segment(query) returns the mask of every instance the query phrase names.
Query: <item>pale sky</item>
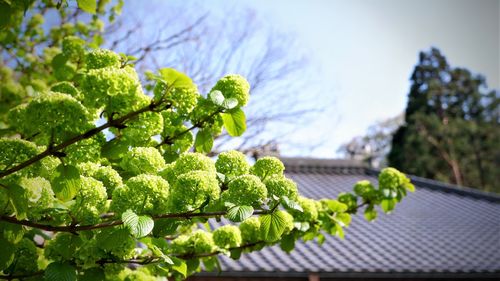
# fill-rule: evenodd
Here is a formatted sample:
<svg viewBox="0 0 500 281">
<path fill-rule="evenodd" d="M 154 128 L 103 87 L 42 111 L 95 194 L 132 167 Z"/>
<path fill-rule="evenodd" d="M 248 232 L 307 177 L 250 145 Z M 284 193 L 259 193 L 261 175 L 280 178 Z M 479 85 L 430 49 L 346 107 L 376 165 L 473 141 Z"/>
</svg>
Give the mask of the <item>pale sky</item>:
<svg viewBox="0 0 500 281">
<path fill-rule="evenodd" d="M 418 57 L 418 52 L 433 46 L 437 47 L 445 54 L 451 66 L 462 66 L 486 76 L 490 88 L 499 88 L 500 72 L 500 1 L 490 0 L 435 0 L 413 1 L 389 0 L 376 1 L 360 0 L 341 1 L 331 0 L 290 1 L 280 0 L 271 1 L 259 0 L 247 0 L 246 3 L 265 14 L 269 23 L 294 31 L 302 43 L 311 50 L 312 61 L 321 71 L 325 88 L 330 89 L 324 95 L 334 95 L 335 104 L 309 127 L 298 131 L 291 137 L 296 140 L 301 139 L 305 141 L 323 138 L 328 141 L 307 156 L 326 157 L 334 157 L 338 146 L 356 135 L 362 134 L 369 125 L 376 121 L 394 116 L 404 111 L 409 87 L 409 78 Z M 283 152 L 289 155 L 300 155 L 302 150 L 284 145 Z"/>
<path fill-rule="evenodd" d="M 499 89 L 500 71 L 500 0 L 416 0 L 412 1 L 398 0 L 259 0 L 222 0 L 186 1 L 168 0 L 149 3 L 160 11 L 174 5 L 189 8 L 198 7 L 219 15 L 240 7 L 253 9 L 268 27 L 295 36 L 302 49 L 307 50 L 311 67 L 319 73 L 320 92 L 318 100 L 318 108 L 323 100 L 335 101 L 308 126 L 300 128 L 289 137 L 290 143 L 280 143 L 281 152 L 287 156 L 337 157 L 337 148 L 355 136 L 363 134 L 368 126 L 377 121 L 395 116 L 404 111 L 410 85 L 409 78 L 417 61 L 419 51 L 426 50 L 433 46 L 439 48 L 452 66 L 461 66 L 486 77 L 489 88 Z M 305 151 L 298 143 L 316 143 L 325 141 L 313 151 Z M 137 1 L 131 11 L 143 6 L 145 2 Z"/>
</svg>

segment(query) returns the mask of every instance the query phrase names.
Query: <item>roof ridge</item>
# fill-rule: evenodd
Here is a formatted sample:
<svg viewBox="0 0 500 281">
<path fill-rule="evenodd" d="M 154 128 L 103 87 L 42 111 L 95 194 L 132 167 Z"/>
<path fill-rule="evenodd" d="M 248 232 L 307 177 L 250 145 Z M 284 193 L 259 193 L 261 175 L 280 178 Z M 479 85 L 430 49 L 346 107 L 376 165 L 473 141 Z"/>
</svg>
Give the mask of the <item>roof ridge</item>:
<svg viewBox="0 0 500 281">
<path fill-rule="evenodd" d="M 377 175 L 380 173 L 380 169 L 371 168 L 365 163 L 356 160 L 342 159 L 312 158 L 296 157 L 279 157 L 286 167 L 286 171 L 294 173 L 309 173 L 313 172 L 320 173 L 325 173 L 343 175 L 350 175 L 354 174 L 365 175 Z M 425 178 L 413 175 L 408 175 L 413 182 L 420 187 L 451 193 L 458 194 L 464 196 L 500 203 L 500 194 L 483 191 L 469 187 L 460 186 L 439 181 Z"/>
<path fill-rule="evenodd" d="M 469 187 L 456 185 L 426 178 L 408 174 L 407 175 L 415 185 L 433 190 L 437 190 L 449 193 L 453 193 L 474 198 L 481 199 L 493 202 L 500 202 L 500 194 L 489 192 L 484 191 Z M 374 175 L 378 175 L 381 170 L 367 167 L 365 170 L 367 174 Z"/>
</svg>

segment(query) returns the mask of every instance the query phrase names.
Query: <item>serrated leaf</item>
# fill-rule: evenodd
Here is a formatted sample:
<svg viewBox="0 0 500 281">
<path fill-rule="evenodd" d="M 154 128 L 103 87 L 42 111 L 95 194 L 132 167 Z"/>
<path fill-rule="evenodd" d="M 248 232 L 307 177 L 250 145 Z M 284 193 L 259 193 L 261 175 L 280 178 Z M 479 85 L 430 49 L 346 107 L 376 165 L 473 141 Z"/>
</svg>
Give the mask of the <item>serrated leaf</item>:
<svg viewBox="0 0 500 281">
<path fill-rule="evenodd" d="M 266 241 L 276 241 L 280 239 L 282 235 L 286 225 L 286 221 L 284 216 L 282 212 L 273 212 L 275 213 L 260 216 L 261 228 L 261 237 Z"/>
<path fill-rule="evenodd" d="M 253 207 L 244 205 L 242 206 L 234 206 L 230 208 L 225 216 L 225 217 L 234 222 L 241 222 L 252 215 L 254 211 Z"/>
<path fill-rule="evenodd" d="M 56 169 L 56 175 L 52 183 L 52 188 L 57 198 L 63 201 L 68 201 L 75 197 L 79 189 L 80 183 L 80 173 L 78 169 L 74 166 L 70 165 L 66 165 L 60 164 Z"/>
<path fill-rule="evenodd" d="M 299 203 L 293 200 L 291 200 L 287 197 L 285 196 L 280 199 L 283 201 L 281 201 L 284 207 L 290 209 L 297 210 L 295 211 L 303 212 L 303 208 L 301 207 Z"/>
<path fill-rule="evenodd" d="M 49 264 L 45 270 L 44 276 L 45 280 L 50 281 L 76 281 L 77 279 L 76 269 L 71 265 L 67 263 L 57 262 L 53 262 Z"/>
<path fill-rule="evenodd" d="M 97 246 L 100 248 L 108 251 L 116 248 L 123 244 L 123 241 L 128 238 L 130 234 L 128 229 L 124 228 L 118 228 L 116 229 L 99 233 L 97 236 Z"/>
<path fill-rule="evenodd" d="M 195 140 L 195 148 L 197 152 L 209 153 L 211 150 L 213 146 L 213 140 L 214 142 L 211 132 L 207 129 L 202 129 L 197 132 Z"/>
<path fill-rule="evenodd" d="M 246 128 L 246 118 L 244 112 L 240 109 L 238 108 L 221 114 L 223 121 L 224 126 L 226 129 L 229 135 L 235 137 L 240 136 L 245 132 Z"/>
<path fill-rule="evenodd" d="M 189 77 L 185 74 L 181 72 L 171 68 L 163 68 L 159 70 L 159 71 L 162 81 L 166 83 L 168 87 L 180 88 L 184 88 L 194 90 L 196 90 L 196 87 L 190 77 Z"/>
<path fill-rule="evenodd" d="M 238 100 L 234 98 L 230 98 L 222 101 L 222 107 L 228 110 L 232 109 L 238 106 Z"/>
<path fill-rule="evenodd" d="M 218 106 L 222 106 L 224 102 L 225 99 L 221 91 L 215 90 L 211 92 L 208 95 L 209 98 L 212 102 L 213 103 Z"/>
<path fill-rule="evenodd" d="M 78 6 L 79 8 L 88 13 L 94 14 L 96 13 L 97 5 L 96 0 L 77 0 Z"/>
<path fill-rule="evenodd" d="M 124 224 L 130 231 L 133 236 L 137 238 L 143 237 L 147 235 L 152 231 L 154 227 L 154 223 L 153 219 L 148 216 L 139 216 L 129 209 L 122 214 L 122 220 Z"/>
</svg>

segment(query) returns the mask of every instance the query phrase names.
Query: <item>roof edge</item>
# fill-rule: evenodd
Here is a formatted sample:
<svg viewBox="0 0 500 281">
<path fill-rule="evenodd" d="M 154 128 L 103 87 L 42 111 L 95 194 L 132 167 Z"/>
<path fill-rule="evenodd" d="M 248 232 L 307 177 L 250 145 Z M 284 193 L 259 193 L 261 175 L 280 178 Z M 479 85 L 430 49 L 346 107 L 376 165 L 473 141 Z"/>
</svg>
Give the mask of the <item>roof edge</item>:
<svg viewBox="0 0 500 281">
<path fill-rule="evenodd" d="M 378 176 L 381 170 L 368 167 L 364 162 L 356 160 L 342 159 L 312 158 L 290 157 L 280 157 L 280 159 L 283 163 L 285 165 L 286 171 L 291 172 L 305 173 L 309 172 L 330 173 L 341 175 L 348 174 L 354 174 Z M 460 186 L 439 181 L 416 176 L 412 175 L 408 175 L 412 182 L 421 187 L 444 192 L 451 193 L 492 202 L 500 203 L 500 194 L 483 191 L 469 187 Z"/>
<path fill-rule="evenodd" d="M 403 278 L 470 278 L 500 278 L 500 272 L 422 272 L 400 272 L 396 271 L 380 272 L 291 272 L 269 271 L 223 271 L 219 273 L 202 271 L 193 276 L 207 276 L 230 277 L 259 277 L 294 278 L 307 277 L 310 273 L 315 273 L 319 275 L 319 277 L 326 278 L 382 278 L 386 279 Z"/>
<path fill-rule="evenodd" d="M 493 193 L 479 190 L 471 187 L 460 186 L 439 181 L 412 175 L 407 175 L 415 185 L 433 190 L 443 191 L 442 192 L 458 194 L 464 196 L 485 200 L 497 203 L 500 203 L 500 194 Z M 377 176 L 380 172 L 380 170 L 371 168 L 365 168 L 367 174 Z"/>
<path fill-rule="evenodd" d="M 357 173 L 366 174 L 365 169 L 369 167 L 365 163 L 356 160 L 340 159 L 314 158 L 286 157 L 279 157 L 285 166 L 285 170 L 289 172 L 309 172 L 316 171 L 328 173 L 337 173 L 342 174 L 353 173 Z"/>
</svg>

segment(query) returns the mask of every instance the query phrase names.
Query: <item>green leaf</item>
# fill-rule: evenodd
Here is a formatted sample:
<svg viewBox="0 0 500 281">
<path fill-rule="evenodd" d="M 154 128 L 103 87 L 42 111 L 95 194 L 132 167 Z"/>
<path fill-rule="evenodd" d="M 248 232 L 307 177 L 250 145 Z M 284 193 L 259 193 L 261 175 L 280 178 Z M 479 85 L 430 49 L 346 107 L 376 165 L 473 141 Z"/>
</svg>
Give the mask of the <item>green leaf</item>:
<svg viewBox="0 0 500 281">
<path fill-rule="evenodd" d="M 195 140 L 195 148 L 197 152 L 209 153 L 211 150 L 213 146 L 213 138 L 211 133 L 210 130 L 206 129 L 202 129 L 197 132 Z"/>
<path fill-rule="evenodd" d="M 117 248 L 123 245 L 123 241 L 127 239 L 129 239 L 129 234 L 130 236 L 129 230 L 125 228 L 117 228 L 107 232 L 101 232 L 97 235 L 97 239 L 96 243 L 98 247 L 107 251 L 109 251 Z"/>
<path fill-rule="evenodd" d="M 78 279 L 78 281 L 102 281 L 106 280 L 104 271 L 102 268 L 96 267 L 92 267 L 94 268 L 91 268 L 84 270 L 83 276 L 79 276 Z"/>
<path fill-rule="evenodd" d="M 324 235 L 320 233 L 320 235 L 319 233 L 317 237 L 318 239 L 318 244 L 321 245 L 325 242 L 325 238 L 326 239 Z"/>
<path fill-rule="evenodd" d="M 261 232 L 262 238 L 266 241 L 276 241 L 280 239 L 282 235 L 286 225 L 286 221 L 284 216 L 282 212 L 273 212 L 275 213 L 260 216 L 261 228 Z"/>
<path fill-rule="evenodd" d="M 8 185 L 9 202 L 11 206 L 15 213 L 16 218 L 21 220 L 25 218 L 26 220 L 28 208 L 27 210 L 28 202 L 27 194 L 24 189 L 24 188 L 17 184 L 13 183 L 12 183 Z"/>
<path fill-rule="evenodd" d="M 68 201 L 75 197 L 79 189 L 80 183 L 80 173 L 78 169 L 74 166 L 70 165 L 66 165 L 60 164 L 56 169 L 56 175 L 52 183 L 52 187 L 55 194 L 57 198 L 63 201 Z"/>
<path fill-rule="evenodd" d="M 53 262 L 49 264 L 45 270 L 44 276 L 45 280 L 50 281 L 76 281 L 77 279 L 76 269 L 71 265 L 67 263 L 57 262 Z"/>
<path fill-rule="evenodd" d="M 347 226 L 350 224 L 351 220 L 351 216 L 347 213 L 338 213 L 335 217 L 336 222 L 340 224 L 342 227 Z"/>
<path fill-rule="evenodd" d="M 0 233 L 3 235 L 0 235 L 0 239 L 2 239 L 2 237 L 8 241 L 15 244 L 22 240 L 23 237 L 25 232 L 23 226 L 16 224 L 9 223 L 5 222 L 0 222 Z"/>
<path fill-rule="evenodd" d="M 225 99 L 221 91 L 215 90 L 208 94 L 209 99 L 216 105 L 218 106 L 222 106 L 224 102 L 224 98 Z"/>
<path fill-rule="evenodd" d="M 218 268 L 218 261 L 217 256 L 211 256 L 213 257 L 208 257 L 203 259 L 203 264 L 205 268 L 205 270 L 209 272 L 214 271 L 214 269 Z"/>
<path fill-rule="evenodd" d="M 8 241 L 2 237 L 0 235 L 0 247 L 1 251 L 0 258 L 0 271 L 1 271 L 9 267 L 12 262 L 13 262 L 15 255 L 16 248 L 14 244 Z"/>
<path fill-rule="evenodd" d="M 246 128 L 246 118 L 244 112 L 240 109 L 239 108 L 226 112 L 228 113 L 221 113 L 224 125 L 229 135 L 235 137 L 240 136 L 245 132 Z"/>
<path fill-rule="evenodd" d="M 159 70 L 159 72 L 163 82 L 165 82 L 170 89 L 170 87 L 179 88 L 184 88 L 192 90 L 196 90 L 196 86 L 191 79 L 185 74 L 181 72 L 171 68 L 163 68 Z"/>
<path fill-rule="evenodd" d="M 187 266 L 186 261 L 175 257 L 173 257 L 171 258 L 174 264 L 171 266 L 173 270 L 183 275 L 184 278 L 187 277 Z"/>
<path fill-rule="evenodd" d="M 364 216 L 367 221 L 371 221 L 375 220 L 377 216 L 377 212 L 374 207 L 373 204 L 371 204 L 365 209 L 364 214 Z"/>
<path fill-rule="evenodd" d="M 147 235 L 152 231 L 154 227 L 154 223 L 153 219 L 148 216 L 139 216 L 129 209 L 122 214 L 122 220 L 124 224 L 130 231 L 133 236 L 137 238 L 143 237 Z"/>
<path fill-rule="evenodd" d="M 346 212 L 348 208 L 347 205 L 336 200 L 327 199 L 326 201 L 327 205 L 330 210 L 331 211 L 335 213 L 341 213 Z"/>
<path fill-rule="evenodd" d="M 55 55 L 51 62 L 51 65 L 54 70 L 58 69 L 65 66 L 68 59 L 68 58 L 61 53 L 62 54 Z"/>
<path fill-rule="evenodd" d="M 233 260 L 237 260 L 240 259 L 242 253 L 242 249 L 241 248 L 238 248 L 230 250 L 230 256 Z"/>
<path fill-rule="evenodd" d="M 79 8 L 88 13 L 95 14 L 96 12 L 97 5 L 96 0 L 77 0 L 77 1 Z"/>
<path fill-rule="evenodd" d="M 284 207 L 290 209 L 297 210 L 295 211 L 303 212 L 303 208 L 297 202 L 293 200 L 290 200 L 288 197 L 284 196 L 280 199 L 283 201 L 281 201 Z"/>
<path fill-rule="evenodd" d="M 288 253 L 289 253 L 294 249 L 296 240 L 295 236 L 292 234 L 288 234 L 290 235 L 283 236 L 280 243 L 280 248 L 284 251 Z"/>
<path fill-rule="evenodd" d="M 129 149 L 130 143 L 116 139 L 113 140 L 108 142 L 102 146 L 101 153 L 102 156 L 107 158 L 111 160 L 116 160 L 121 159 L 122 156 L 126 153 L 127 153 Z"/>
<path fill-rule="evenodd" d="M 232 109 L 238 106 L 238 100 L 234 98 L 230 98 L 225 100 L 224 100 L 222 104 L 222 107 L 228 110 Z"/>
<path fill-rule="evenodd" d="M 234 206 L 229 209 L 225 217 L 234 222 L 241 222 L 252 215 L 254 211 L 253 207 L 244 205 L 242 206 Z"/>
<path fill-rule="evenodd" d="M 384 212 L 387 213 L 391 212 L 394 208 L 396 203 L 395 200 L 396 199 L 383 199 L 381 202 L 381 207 Z"/>
</svg>

